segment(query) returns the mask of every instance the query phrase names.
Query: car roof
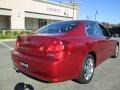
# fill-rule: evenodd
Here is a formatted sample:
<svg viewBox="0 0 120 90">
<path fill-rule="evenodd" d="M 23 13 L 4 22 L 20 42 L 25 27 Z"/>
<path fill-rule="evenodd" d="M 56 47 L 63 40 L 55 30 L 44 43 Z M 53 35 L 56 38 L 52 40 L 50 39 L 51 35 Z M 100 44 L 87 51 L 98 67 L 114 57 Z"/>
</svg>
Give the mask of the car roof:
<svg viewBox="0 0 120 90">
<path fill-rule="evenodd" d="M 89 22 L 99 23 L 100 22 L 89 20 L 67 20 L 65 21 L 58 21 L 61 22 L 65 22 L 69 21 L 67 22 L 71 21 L 84 22 L 84 23 Z"/>
</svg>

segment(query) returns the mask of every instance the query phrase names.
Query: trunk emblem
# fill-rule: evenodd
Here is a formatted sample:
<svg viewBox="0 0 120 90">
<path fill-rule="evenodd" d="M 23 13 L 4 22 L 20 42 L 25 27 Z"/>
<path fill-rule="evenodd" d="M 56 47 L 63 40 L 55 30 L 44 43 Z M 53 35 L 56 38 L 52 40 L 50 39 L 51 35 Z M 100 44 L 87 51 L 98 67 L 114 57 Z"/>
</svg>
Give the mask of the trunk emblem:
<svg viewBox="0 0 120 90">
<path fill-rule="evenodd" d="M 24 45 L 28 45 L 29 43 L 29 41 L 24 41 L 23 43 Z"/>
</svg>

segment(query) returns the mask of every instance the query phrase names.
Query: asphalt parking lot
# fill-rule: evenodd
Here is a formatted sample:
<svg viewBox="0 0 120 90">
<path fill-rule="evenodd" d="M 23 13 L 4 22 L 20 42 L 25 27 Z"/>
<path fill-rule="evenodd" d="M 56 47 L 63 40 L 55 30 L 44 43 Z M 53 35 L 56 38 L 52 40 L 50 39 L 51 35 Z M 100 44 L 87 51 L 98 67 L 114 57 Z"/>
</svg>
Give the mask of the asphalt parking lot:
<svg viewBox="0 0 120 90">
<path fill-rule="evenodd" d="M 68 81 L 56 83 L 46 83 L 32 79 L 20 73 L 16 73 L 13 69 L 11 57 L 10 52 L 11 54 L 11 49 L 14 48 L 15 44 L 15 41 L 5 41 L 0 44 L 0 90 L 15 90 L 17 89 L 14 89 L 18 83 L 22 82 L 28 84 L 30 84 L 34 89 L 35 90 L 120 90 L 120 60 L 119 58 L 115 59 L 109 59 L 104 62 L 98 66 L 95 70 L 94 76 L 92 81 L 88 84 L 84 85 L 85 84 L 80 84 L 70 80 Z M 4 44 L 8 46 L 9 47 L 4 46 L 3 44 Z M 17 90 L 22 90 L 23 89 L 19 89 Z M 29 89 L 25 89 L 23 90 L 27 90 Z M 118 39 L 119 40 L 120 42 L 120 39 Z M 33 90 L 32 88 L 31 90 Z"/>
</svg>

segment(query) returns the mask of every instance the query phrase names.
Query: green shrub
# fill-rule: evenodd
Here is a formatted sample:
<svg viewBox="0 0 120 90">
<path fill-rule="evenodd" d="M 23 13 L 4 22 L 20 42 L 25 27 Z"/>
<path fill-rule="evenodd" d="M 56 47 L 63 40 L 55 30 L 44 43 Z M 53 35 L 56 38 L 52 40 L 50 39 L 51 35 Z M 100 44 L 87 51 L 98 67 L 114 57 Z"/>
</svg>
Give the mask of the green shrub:
<svg viewBox="0 0 120 90">
<path fill-rule="evenodd" d="M 15 36 L 16 36 L 20 33 L 18 31 L 14 31 L 13 34 Z"/>
<path fill-rule="evenodd" d="M 13 33 L 10 31 L 5 31 L 6 36 L 7 35 Z"/>
<path fill-rule="evenodd" d="M 2 33 L 2 31 L 0 31 L 0 36 Z"/>
<path fill-rule="evenodd" d="M 5 32 L 4 36 L 2 31 L 0 31 L 0 39 L 13 39 L 17 38 L 18 35 L 26 34 L 30 34 L 32 32 L 30 31 L 5 31 Z"/>
<path fill-rule="evenodd" d="M 30 31 L 26 31 L 26 34 L 31 34 L 31 32 Z"/>
</svg>

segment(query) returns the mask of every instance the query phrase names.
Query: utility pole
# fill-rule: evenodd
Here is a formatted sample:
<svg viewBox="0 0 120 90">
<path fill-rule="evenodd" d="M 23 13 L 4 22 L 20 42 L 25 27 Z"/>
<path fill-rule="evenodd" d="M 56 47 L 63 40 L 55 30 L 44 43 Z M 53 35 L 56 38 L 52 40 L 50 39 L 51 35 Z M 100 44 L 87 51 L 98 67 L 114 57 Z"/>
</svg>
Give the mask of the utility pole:
<svg viewBox="0 0 120 90">
<path fill-rule="evenodd" d="M 69 1 L 73 8 L 73 12 L 72 19 L 74 19 L 74 7 L 75 7 L 74 3 L 75 5 L 74 0 L 71 0 Z"/>
<path fill-rule="evenodd" d="M 74 18 L 74 11 L 75 5 L 74 4 L 75 4 L 74 0 L 73 0 L 72 4 L 73 3 L 73 20 Z"/>
</svg>

